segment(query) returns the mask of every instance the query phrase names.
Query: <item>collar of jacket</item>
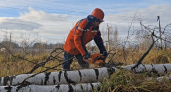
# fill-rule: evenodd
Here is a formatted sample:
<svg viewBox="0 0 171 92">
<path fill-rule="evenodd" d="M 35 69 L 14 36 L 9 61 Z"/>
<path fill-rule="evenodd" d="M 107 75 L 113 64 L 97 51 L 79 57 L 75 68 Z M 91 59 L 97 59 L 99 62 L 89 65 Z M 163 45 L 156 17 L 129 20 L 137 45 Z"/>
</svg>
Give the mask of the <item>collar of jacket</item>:
<svg viewBox="0 0 171 92">
<path fill-rule="evenodd" d="M 92 22 L 99 21 L 98 19 L 91 15 L 88 15 L 87 18 L 86 18 L 88 22 Z"/>
</svg>

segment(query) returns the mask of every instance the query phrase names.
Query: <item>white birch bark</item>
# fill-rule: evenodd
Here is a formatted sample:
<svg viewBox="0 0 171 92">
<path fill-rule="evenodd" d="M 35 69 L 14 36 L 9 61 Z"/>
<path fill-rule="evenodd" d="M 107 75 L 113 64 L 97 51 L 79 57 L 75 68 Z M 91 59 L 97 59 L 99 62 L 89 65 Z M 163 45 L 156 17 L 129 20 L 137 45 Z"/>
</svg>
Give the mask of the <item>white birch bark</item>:
<svg viewBox="0 0 171 92">
<path fill-rule="evenodd" d="M 0 86 L 0 92 L 91 92 L 96 88 L 99 86 L 101 86 L 101 83 L 86 83 L 82 84 L 78 84 L 74 85 L 70 84 L 66 85 L 68 84 L 54 85 L 35 85 L 19 86 Z"/>
<path fill-rule="evenodd" d="M 28 84 L 43 85 L 50 85 L 65 84 L 74 83 L 72 84 L 83 83 L 87 83 L 102 82 L 104 78 L 109 78 L 114 72 L 118 70 L 118 69 L 114 67 L 112 68 L 107 68 L 103 67 L 105 68 L 87 69 L 80 70 L 68 71 L 53 72 L 47 73 L 41 73 L 33 77 L 27 79 L 26 81 Z M 171 64 L 156 64 L 152 65 L 139 65 L 138 68 L 135 68 L 135 72 L 141 73 L 142 72 L 148 71 L 152 71 L 165 74 L 163 73 L 170 72 L 171 70 Z M 11 85 L 17 85 L 21 83 L 24 79 L 34 74 L 20 74 L 22 75 L 12 76 L 11 77 L 9 76 L 0 78 L 0 86 Z M 130 65 L 126 66 L 122 66 L 122 68 L 124 68 L 128 70 L 131 70 L 131 67 L 134 65 Z"/>
<path fill-rule="evenodd" d="M 163 74 L 171 71 L 171 64 L 158 64 L 144 65 L 140 64 L 137 69 L 136 67 L 134 71 L 138 73 L 149 71 L 155 72 Z M 122 68 L 129 70 L 131 70 L 131 67 L 135 65 L 134 64 L 132 65 L 122 66 Z"/>
<path fill-rule="evenodd" d="M 41 73 L 33 77 L 27 79 L 26 81 L 28 84 L 45 85 L 50 85 L 65 84 L 74 83 L 72 84 L 83 83 L 93 83 L 99 81 L 103 81 L 104 78 L 109 78 L 111 74 L 113 74 L 114 71 L 115 73 L 116 68 L 110 68 L 112 69 L 104 68 L 99 68 L 95 69 L 85 69 L 81 70 L 67 71 L 54 72 L 46 73 Z M 17 85 L 21 83 L 26 78 L 34 74 L 20 74 L 22 75 L 13 76 L 9 76 L 0 78 L 0 86 L 11 85 Z"/>
</svg>

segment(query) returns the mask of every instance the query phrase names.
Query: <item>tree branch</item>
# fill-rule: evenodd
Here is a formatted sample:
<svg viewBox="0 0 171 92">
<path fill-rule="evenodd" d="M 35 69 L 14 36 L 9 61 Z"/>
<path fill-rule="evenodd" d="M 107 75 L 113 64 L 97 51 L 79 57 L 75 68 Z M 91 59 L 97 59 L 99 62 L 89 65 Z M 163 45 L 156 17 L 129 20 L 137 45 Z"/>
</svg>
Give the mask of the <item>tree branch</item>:
<svg viewBox="0 0 171 92">
<path fill-rule="evenodd" d="M 50 61 L 51 60 L 58 59 L 54 57 L 58 56 L 60 53 L 64 52 L 65 51 L 61 48 L 55 48 L 50 54 L 50 55 L 45 61 L 35 65 L 32 69 L 32 70 L 27 73 L 33 73 L 36 69 L 40 67 L 44 67 L 46 63 Z M 56 51 L 60 49 L 61 50 L 63 51 L 57 54 L 57 55 L 53 56 L 53 53 L 58 52 Z M 58 60 L 60 61 L 59 58 Z"/>
<path fill-rule="evenodd" d="M 137 67 L 141 64 L 142 64 L 143 59 L 147 56 L 154 45 L 155 43 L 158 39 L 155 41 L 154 40 L 153 36 L 155 36 L 154 31 L 151 33 L 152 42 L 151 46 L 149 48 L 143 55 L 135 64 L 131 69 L 135 69 Z"/>
</svg>

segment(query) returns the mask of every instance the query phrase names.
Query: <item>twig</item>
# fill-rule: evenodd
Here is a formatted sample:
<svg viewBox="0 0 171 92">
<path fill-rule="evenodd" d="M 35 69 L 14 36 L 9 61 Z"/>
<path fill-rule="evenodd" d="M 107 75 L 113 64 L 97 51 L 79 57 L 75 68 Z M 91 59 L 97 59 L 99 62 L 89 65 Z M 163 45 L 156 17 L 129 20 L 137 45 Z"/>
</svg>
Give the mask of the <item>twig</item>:
<svg viewBox="0 0 171 92">
<path fill-rule="evenodd" d="M 113 58 L 116 54 L 116 52 L 112 54 L 112 56 L 108 62 L 108 65 L 112 60 Z"/>
<path fill-rule="evenodd" d="M 32 75 L 24 79 L 20 84 L 23 84 L 26 80 L 39 74 L 47 71 L 55 68 L 65 63 L 69 60 L 73 58 L 75 56 L 72 57 L 61 63 L 53 67 L 50 67 L 47 69 L 38 73 Z"/>
<path fill-rule="evenodd" d="M 46 63 L 50 61 L 50 60 L 54 60 L 54 58 L 56 58 L 51 55 L 59 49 L 63 51 L 65 51 L 61 48 L 55 48 L 50 54 L 50 55 L 45 61 L 35 65 L 32 69 L 32 70 L 27 73 L 33 73 L 36 69 L 40 67 L 44 67 Z M 57 55 L 58 55 L 58 54 L 57 53 Z"/>
<path fill-rule="evenodd" d="M 0 45 L 2 45 L 7 51 L 9 53 L 14 57 L 17 58 L 27 61 L 34 64 L 38 64 L 25 58 L 19 56 L 15 56 L 11 51 L 12 50 L 10 50 L 4 45 L 0 43 Z"/>
<path fill-rule="evenodd" d="M 51 68 L 47 67 L 44 67 L 44 66 L 48 61 L 56 59 L 59 61 L 62 61 L 57 58 L 55 57 L 60 54 L 60 53 L 56 55 L 53 57 L 52 55 L 57 49 L 61 49 L 63 52 L 63 49 L 61 48 L 57 48 L 51 52 L 50 56 L 45 60 L 46 61 L 38 64 L 25 58 L 19 56 L 15 56 L 11 51 L 12 50 L 10 50 L 4 45 L 0 43 L 0 45 L 2 45 L 7 51 L 9 53 L 14 57 L 17 58 L 27 61 L 33 64 L 35 64 L 35 65 L 31 71 L 27 73 L 24 74 L 33 73 L 37 68 L 42 67 L 49 69 Z M 55 69 L 54 68 L 54 70 L 55 70 Z"/>
<path fill-rule="evenodd" d="M 145 26 L 140 22 L 140 26 L 141 25 L 147 30 L 152 33 L 152 31 L 155 31 Z M 159 39 L 163 39 L 161 40 L 171 43 L 171 41 L 169 41 L 163 38 L 161 38 L 158 36 L 154 34 L 153 36 Z M 171 25 L 171 24 L 168 24 L 165 28 L 170 25 Z M 164 28 L 164 30 L 165 30 L 165 29 Z M 164 31 L 163 30 L 163 32 L 164 32 Z"/>
</svg>

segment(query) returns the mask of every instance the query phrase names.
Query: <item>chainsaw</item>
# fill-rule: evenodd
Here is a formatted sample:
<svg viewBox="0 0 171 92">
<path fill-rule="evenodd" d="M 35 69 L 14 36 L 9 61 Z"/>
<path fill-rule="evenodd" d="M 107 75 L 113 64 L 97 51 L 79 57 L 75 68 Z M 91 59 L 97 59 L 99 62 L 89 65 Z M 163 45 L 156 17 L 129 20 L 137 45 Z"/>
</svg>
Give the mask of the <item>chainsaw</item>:
<svg viewBox="0 0 171 92">
<path fill-rule="evenodd" d="M 103 55 L 99 54 L 93 54 L 90 56 L 90 60 L 85 62 L 88 62 L 89 64 L 93 64 L 97 66 L 105 67 L 109 67 L 110 68 L 116 66 L 112 64 L 110 64 L 105 62 L 105 57 Z"/>
</svg>

